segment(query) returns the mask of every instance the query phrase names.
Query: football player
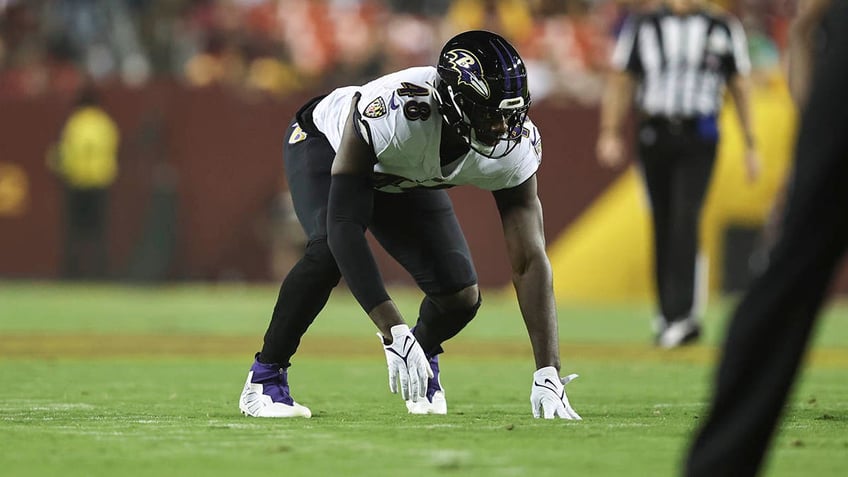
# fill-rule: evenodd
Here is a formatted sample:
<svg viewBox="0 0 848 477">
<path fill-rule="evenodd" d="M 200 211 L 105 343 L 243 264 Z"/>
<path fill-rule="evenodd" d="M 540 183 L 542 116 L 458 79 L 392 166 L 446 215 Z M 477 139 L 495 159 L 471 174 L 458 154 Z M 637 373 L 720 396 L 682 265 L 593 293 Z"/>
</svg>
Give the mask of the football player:
<svg viewBox="0 0 848 477">
<path fill-rule="evenodd" d="M 580 419 L 569 403 L 564 387 L 576 374 L 561 379 L 557 319 L 550 264 L 545 249 L 542 216 L 535 175 L 541 159 L 541 137 L 527 115 L 531 102 L 525 66 L 516 50 L 502 36 L 486 31 L 467 31 L 446 42 L 436 66 L 416 67 L 386 75 L 361 86 L 342 87 L 301 107 L 288 131 L 284 151 L 285 169 L 297 217 L 309 238 L 305 253 L 283 281 L 262 348 L 249 371 L 239 404 L 244 415 L 259 417 L 311 417 L 311 410 L 292 399 L 286 371 L 302 337 L 342 277 L 359 303 L 378 328 L 388 365 L 390 391 L 400 392 L 411 414 L 445 414 L 448 408 L 438 374 L 441 345 L 462 330 L 474 317 L 482 303 L 475 268 L 445 187 L 469 185 L 492 191 L 502 222 L 519 305 L 531 341 L 537 369 L 532 378 L 531 404 L 534 417 Z M 387 292 L 364 234 L 368 228 L 383 248 L 409 272 L 425 295 L 415 325 L 411 330 Z"/>
</svg>

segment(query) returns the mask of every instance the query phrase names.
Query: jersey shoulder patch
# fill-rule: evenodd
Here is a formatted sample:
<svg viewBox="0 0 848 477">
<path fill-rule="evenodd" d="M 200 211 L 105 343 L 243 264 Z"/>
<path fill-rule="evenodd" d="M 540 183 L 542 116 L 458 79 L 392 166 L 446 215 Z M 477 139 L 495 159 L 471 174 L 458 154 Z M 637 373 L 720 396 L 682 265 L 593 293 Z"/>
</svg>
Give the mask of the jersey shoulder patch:
<svg viewBox="0 0 848 477">
<path fill-rule="evenodd" d="M 378 96 L 378 97 L 369 103 L 363 111 L 363 116 L 368 118 L 373 119 L 379 118 L 387 114 L 387 109 L 385 101 L 382 97 Z"/>
<path fill-rule="evenodd" d="M 522 135 L 531 144 L 536 155 L 537 162 L 540 163 L 542 156 L 542 139 L 537 127 L 531 123 L 525 123 L 525 125 L 522 129 Z"/>
</svg>

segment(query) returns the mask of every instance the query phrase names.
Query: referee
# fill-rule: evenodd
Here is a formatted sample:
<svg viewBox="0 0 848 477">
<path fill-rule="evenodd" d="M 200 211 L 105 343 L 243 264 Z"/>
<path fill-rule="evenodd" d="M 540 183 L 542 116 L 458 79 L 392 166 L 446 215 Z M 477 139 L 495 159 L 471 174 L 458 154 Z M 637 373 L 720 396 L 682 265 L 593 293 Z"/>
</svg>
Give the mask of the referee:
<svg viewBox="0 0 848 477">
<path fill-rule="evenodd" d="M 657 9 L 629 17 L 618 39 L 612 58 L 613 71 L 607 85 L 602 106 L 600 130 L 596 153 L 601 165 L 613 168 L 624 163 L 623 124 L 635 99 L 638 120 L 637 151 L 651 205 L 654 237 L 655 275 L 659 314 L 656 324 L 656 345 L 665 348 L 673 348 L 695 341 L 700 336 L 700 318 L 695 306 L 698 230 L 700 214 L 713 169 L 719 134 L 717 120 L 726 84 L 733 98 L 746 143 L 745 164 L 750 182 L 758 178 L 760 163 L 756 150 L 749 110 L 747 76 L 750 66 L 744 32 L 736 19 L 701 0 L 669 0 Z"/>
</svg>

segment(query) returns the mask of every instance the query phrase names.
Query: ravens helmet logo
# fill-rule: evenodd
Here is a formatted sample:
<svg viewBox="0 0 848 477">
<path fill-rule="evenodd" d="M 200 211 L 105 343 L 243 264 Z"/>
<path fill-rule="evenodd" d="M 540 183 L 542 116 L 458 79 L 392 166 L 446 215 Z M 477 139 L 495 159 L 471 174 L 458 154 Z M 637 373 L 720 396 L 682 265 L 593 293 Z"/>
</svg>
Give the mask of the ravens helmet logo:
<svg viewBox="0 0 848 477">
<path fill-rule="evenodd" d="M 463 49 L 454 49 L 446 52 L 446 58 L 449 63 L 451 68 L 459 74 L 458 84 L 466 84 L 469 86 L 482 97 L 487 99 L 490 95 L 490 90 L 489 86 L 483 77 L 483 70 L 480 62 L 474 54 L 467 50 Z"/>
</svg>

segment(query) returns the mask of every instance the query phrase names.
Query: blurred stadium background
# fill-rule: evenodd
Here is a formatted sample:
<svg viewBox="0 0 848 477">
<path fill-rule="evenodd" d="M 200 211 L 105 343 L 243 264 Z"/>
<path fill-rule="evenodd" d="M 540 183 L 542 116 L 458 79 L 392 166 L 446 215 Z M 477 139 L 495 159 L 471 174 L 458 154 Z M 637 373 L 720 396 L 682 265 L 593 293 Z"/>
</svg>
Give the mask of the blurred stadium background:
<svg viewBox="0 0 848 477">
<path fill-rule="evenodd" d="M 527 61 L 534 100 L 532 115 L 546 139 L 540 183 L 558 298 L 588 301 L 645 298 L 651 295 L 649 230 L 645 201 L 632 169 L 619 174 L 597 168 L 594 157 L 599 97 L 612 43 L 626 13 L 651 5 L 650 1 L 556 0 L 444 0 L 420 2 L 389 0 L 0 0 L 0 171 L 0 278 L 60 278 L 63 232 L 61 184 L 44 164 L 49 147 L 57 142 L 77 91 L 89 77 L 102 93 L 104 109 L 116 120 L 121 136 L 118 179 L 112 190 L 108 234 L 109 278 L 134 281 L 276 281 L 287 271 L 302 244 L 288 203 L 280 158 L 284 127 L 301 102 L 334 86 L 357 83 L 401 67 L 433 63 L 444 40 L 463 29 L 482 28 L 498 31 L 513 41 Z M 715 1 L 740 17 L 746 29 L 754 68 L 754 113 L 765 166 L 765 176 L 754 186 L 746 185 L 739 158 L 741 146 L 734 117 L 724 114 L 720 160 L 704 217 L 703 238 L 711 291 L 735 291 L 745 284 L 773 199 L 782 184 L 795 121 L 782 76 L 791 1 Z M 501 287 L 510 282 L 495 210 L 484 192 L 458 189 L 452 192 L 485 287 Z M 381 255 L 388 282 L 410 284 L 403 271 Z"/>
</svg>

